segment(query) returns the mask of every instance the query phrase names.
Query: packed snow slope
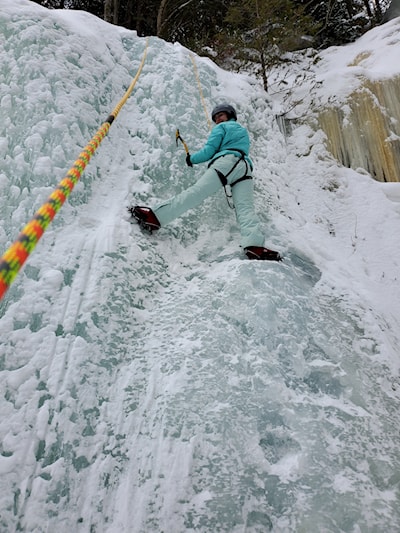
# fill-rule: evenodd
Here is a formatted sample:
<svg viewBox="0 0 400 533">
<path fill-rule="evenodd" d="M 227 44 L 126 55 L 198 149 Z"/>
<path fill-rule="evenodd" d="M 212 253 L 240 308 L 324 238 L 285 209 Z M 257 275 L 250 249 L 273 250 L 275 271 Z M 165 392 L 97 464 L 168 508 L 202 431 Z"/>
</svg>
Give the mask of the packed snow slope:
<svg viewBox="0 0 400 533">
<path fill-rule="evenodd" d="M 126 205 L 152 205 L 182 190 L 199 177 L 204 168 L 186 168 L 183 148 L 174 144 L 177 126 L 192 151 L 201 147 L 209 131 L 189 50 L 150 37 L 146 62 L 134 91 L 70 197 L 29 258 L 0 306 L 0 532 L 103 533 L 264 532 L 395 532 L 400 530 L 399 373 L 399 188 L 375 182 L 365 173 L 342 168 L 326 153 L 321 132 L 302 125 L 285 142 L 274 119 L 271 102 L 256 79 L 224 72 L 207 59 L 195 57 L 207 109 L 226 99 L 237 107 L 240 121 L 249 128 L 255 165 L 255 200 L 269 246 L 279 249 L 286 258 L 282 265 L 243 259 L 234 215 L 222 192 L 151 237 L 129 221 Z M 0 179 L 1 247 L 5 251 L 58 183 L 125 92 L 140 63 L 147 40 L 81 12 L 47 10 L 26 0 L 0 0 Z"/>
</svg>

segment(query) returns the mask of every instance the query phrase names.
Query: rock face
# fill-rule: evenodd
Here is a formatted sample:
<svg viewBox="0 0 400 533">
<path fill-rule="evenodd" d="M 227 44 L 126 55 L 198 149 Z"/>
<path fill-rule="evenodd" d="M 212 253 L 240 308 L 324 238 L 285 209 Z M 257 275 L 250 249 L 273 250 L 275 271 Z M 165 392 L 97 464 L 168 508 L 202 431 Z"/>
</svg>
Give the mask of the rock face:
<svg viewBox="0 0 400 533">
<path fill-rule="evenodd" d="M 331 47 L 319 53 L 317 57 L 310 55 L 300 69 L 287 73 L 287 88 L 282 83 L 282 96 L 273 96 L 285 112 L 276 117 L 279 127 L 285 138 L 291 135 L 294 128 L 301 125 L 305 122 L 314 129 L 323 131 L 326 136 L 326 146 L 338 162 L 350 168 L 364 171 L 380 182 L 400 182 L 400 64 L 398 59 L 400 43 L 400 16 L 372 29 L 353 43 L 340 47 Z"/>
<path fill-rule="evenodd" d="M 356 169 L 361 167 L 370 173 L 376 180 L 384 182 L 400 182 L 400 76 L 392 79 L 386 79 L 378 81 L 372 81 L 365 78 L 361 86 L 348 97 L 346 104 L 339 107 L 330 107 L 321 112 L 319 116 L 319 122 L 321 127 L 327 135 L 327 146 L 332 153 L 343 165 Z"/>
</svg>

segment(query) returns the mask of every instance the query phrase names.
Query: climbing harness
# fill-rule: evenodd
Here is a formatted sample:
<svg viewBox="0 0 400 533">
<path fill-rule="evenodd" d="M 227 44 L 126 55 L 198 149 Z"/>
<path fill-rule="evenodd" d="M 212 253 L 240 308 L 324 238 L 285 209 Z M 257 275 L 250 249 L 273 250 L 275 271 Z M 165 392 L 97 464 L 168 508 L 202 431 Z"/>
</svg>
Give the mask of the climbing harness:
<svg viewBox="0 0 400 533">
<path fill-rule="evenodd" d="M 0 260 L 0 301 L 43 234 L 72 191 L 74 187 L 79 180 L 86 166 L 102 141 L 107 134 L 111 125 L 130 95 L 141 73 L 147 55 L 148 39 L 146 45 L 139 68 L 124 96 L 80 154 L 78 158 L 54 191 L 50 195 L 45 203 L 40 207 L 31 220 L 22 230 L 17 239 L 4 254 Z"/>
<path fill-rule="evenodd" d="M 230 201 L 232 198 L 232 194 L 229 194 L 227 189 L 228 183 L 228 177 L 234 170 L 240 162 L 240 161 L 244 161 L 246 167 L 245 174 L 230 184 L 231 189 L 240 182 L 247 180 L 253 179 L 252 176 L 247 174 L 249 168 L 248 163 L 245 158 L 246 153 L 239 149 L 234 148 L 233 151 L 240 153 L 241 155 L 234 164 L 229 172 L 225 176 L 219 169 L 214 169 L 216 172 L 223 186 L 228 205 L 232 209 L 234 209 L 234 205 Z M 224 156 L 219 156 L 212 161 L 209 165 L 209 168 L 218 158 Z"/>
</svg>

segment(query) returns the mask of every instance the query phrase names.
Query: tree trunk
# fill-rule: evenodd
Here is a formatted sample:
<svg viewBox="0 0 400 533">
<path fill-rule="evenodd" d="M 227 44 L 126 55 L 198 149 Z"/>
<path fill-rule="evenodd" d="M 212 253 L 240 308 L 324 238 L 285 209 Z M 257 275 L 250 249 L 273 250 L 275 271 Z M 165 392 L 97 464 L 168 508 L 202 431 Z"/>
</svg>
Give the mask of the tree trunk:
<svg viewBox="0 0 400 533">
<path fill-rule="evenodd" d="M 353 4 L 352 0 L 346 0 L 345 2 L 346 8 L 348 15 L 349 19 L 352 19 L 354 14 L 354 11 Z"/>
<path fill-rule="evenodd" d="M 113 19 L 114 15 L 113 10 L 113 4 L 114 4 L 113 0 L 105 0 L 104 5 L 104 19 L 106 22 L 113 23 Z"/>
<path fill-rule="evenodd" d="M 258 0 L 256 0 L 256 14 L 258 22 L 258 26 L 257 31 L 258 37 L 257 41 L 258 41 L 260 57 L 261 71 L 261 75 L 263 83 L 264 90 L 268 93 L 268 84 L 267 69 L 264 50 L 264 44 L 262 36 L 260 31 L 261 25 L 261 20 Z"/>
<path fill-rule="evenodd" d="M 363 0 L 365 8 L 367 12 L 368 17 L 371 21 L 373 17 L 373 16 L 371 8 L 369 4 L 369 0 Z"/>
<path fill-rule="evenodd" d="M 137 29 L 136 26 L 134 14 L 134 8 L 133 4 L 134 4 L 133 0 L 128 0 L 126 8 L 126 11 L 122 14 L 124 15 L 123 20 L 124 20 L 123 25 L 128 28 L 131 29 Z"/>
<path fill-rule="evenodd" d="M 168 0 L 161 0 L 157 15 L 157 33 L 156 33 L 158 37 L 161 37 L 163 27 L 164 23 L 164 12 L 166 4 Z"/>
<path fill-rule="evenodd" d="M 110 23 L 114 24 L 118 24 L 119 7 L 120 1 L 121 0 L 105 0 L 104 3 L 104 20 Z"/>
<path fill-rule="evenodd" d="M 114 0 L 113 20 L 113 22 L 116 26 L 118 24 L 119 20 L 118 16 L 119 12 L 119 10 L 120 0 Z"/>
<path fill-rule="evenodd" d="M 143 4 L 142 0 L 138 0 L 136 3 L 136 29 L 138 36 L 143 36 L 144 34 L 143 28 L 144 24 L 143 23 Z"/>
<path fill-rule="evenodd" d="M 268 92 L 268 83 L 267 70 L 264 51 L 262 48 L 260 52 L 261 73 L 263 83 L 263 87 L 266 92 Z"/>
</svg>

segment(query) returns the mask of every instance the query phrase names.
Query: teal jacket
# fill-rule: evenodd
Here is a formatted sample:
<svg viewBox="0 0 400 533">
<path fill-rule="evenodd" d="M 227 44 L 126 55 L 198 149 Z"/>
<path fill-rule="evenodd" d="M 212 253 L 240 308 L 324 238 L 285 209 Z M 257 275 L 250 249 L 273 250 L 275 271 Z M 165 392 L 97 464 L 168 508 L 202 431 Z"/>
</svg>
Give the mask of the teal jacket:
<svg viewBox="0 0 400 533">
<path fill-rule="evenodd" d="M 190 156 L 190 160 L 194 164 L 210 161 L 209 166 L 217 158 L 227 154 L 242 155 L 234 149 L 245 152 L 245 158 L 252 170 L 253 166 L 251 159 L 248 157 L 250 145 L 250 140 L 247 130 L 233 119 L 228 121 L 219 123 L 212 130 L 203 148 Z"/>
</svg>

